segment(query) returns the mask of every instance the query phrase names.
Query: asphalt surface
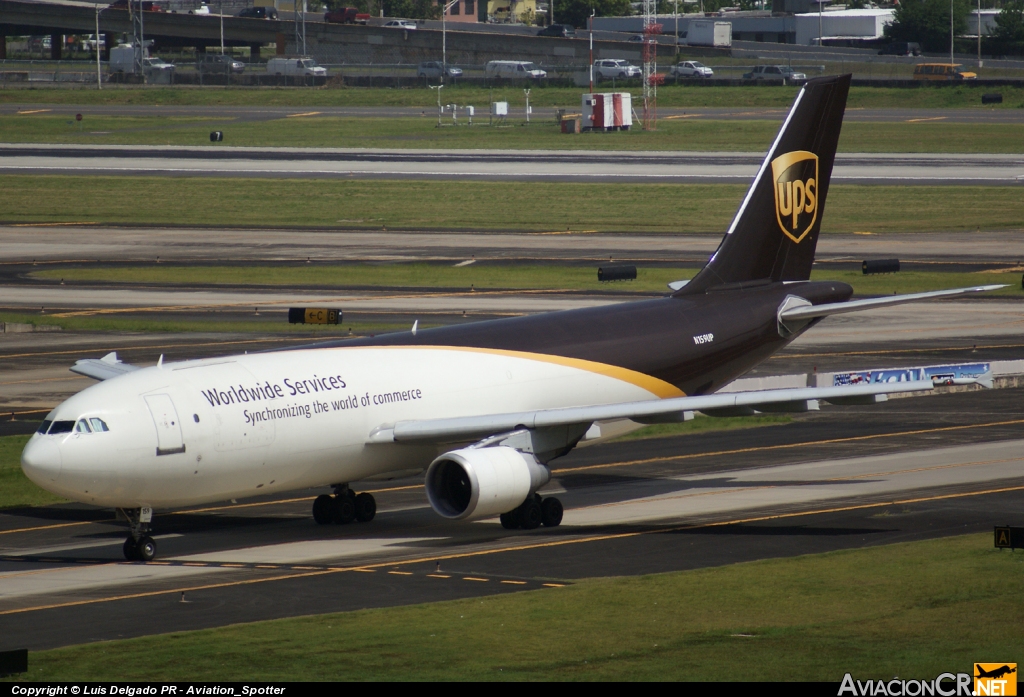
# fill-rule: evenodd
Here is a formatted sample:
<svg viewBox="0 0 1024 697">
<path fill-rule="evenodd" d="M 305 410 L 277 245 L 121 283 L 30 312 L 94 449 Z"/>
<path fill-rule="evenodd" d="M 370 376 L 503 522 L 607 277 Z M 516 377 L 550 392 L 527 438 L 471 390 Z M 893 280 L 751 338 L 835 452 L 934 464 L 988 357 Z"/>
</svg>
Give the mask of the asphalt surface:
<svg viewBox="0 0 1024 697">
<path fill-rule="evenodd" d="M 629 262 L 701 267 L 722 241 L 722 231 L 708 234 L 626 234 L 555 231 L 528 233 L 439 230 L 407 231 L 355 229 L 289 230 L 240 228 L 189 228 L 97 225 L 84 220 L 80 223 L 0 225 L 0 282 L 22 284 L 15 276 L 63 264 L 92 263 L 286 263 L 290 262 L 331 263 L 388 261 L 459 262 L 473 260 L 506 263 L 528 262 L 573 263 Z M 965 233 L 957 232 L 865 234 L 824 234 L 817 245 L 816 264 L 824 266 L 860 265 L 862 259 L 895 258 L 930 268 L 967 266 L 972 270 L 1019 268 L 1024 260 L 1024 237 L 1017 231 Z"/>
<path fill-rule="evenodd" d="M 254 177 L 409 179 L 696 183 L 748 183 L 757 172 L 764 155 L 748 153 L 699 153 L 430 150 L 409 151 L 275 148 L 224 148 L 171 146 L 27 145 L 0 145 L 0 173 Z M 913 154 L 874 154 L 849 154 L 837 156 L 832 177 L 833 182 L 868 184 L 1016 185 L 1024 183 L 1024 155 Z"/>
</svg>

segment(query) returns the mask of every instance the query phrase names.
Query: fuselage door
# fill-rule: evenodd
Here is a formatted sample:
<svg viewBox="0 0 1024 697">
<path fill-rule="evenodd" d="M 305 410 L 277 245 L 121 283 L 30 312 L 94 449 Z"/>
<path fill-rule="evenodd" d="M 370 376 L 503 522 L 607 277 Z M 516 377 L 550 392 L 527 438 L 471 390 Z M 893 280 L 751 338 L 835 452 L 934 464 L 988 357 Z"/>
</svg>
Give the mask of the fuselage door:
<svg viewBox="0 0 1024 697">
<path fill-rule="evenodd" d="M 158 441 L 156 452 L 157 456 L 181 453 L 185 452 L 181 427 L 174 405 L 169 395 L 165 394 L 147 395 L 145 399 L 150 410 L 156 428 Z"/>
</svg>

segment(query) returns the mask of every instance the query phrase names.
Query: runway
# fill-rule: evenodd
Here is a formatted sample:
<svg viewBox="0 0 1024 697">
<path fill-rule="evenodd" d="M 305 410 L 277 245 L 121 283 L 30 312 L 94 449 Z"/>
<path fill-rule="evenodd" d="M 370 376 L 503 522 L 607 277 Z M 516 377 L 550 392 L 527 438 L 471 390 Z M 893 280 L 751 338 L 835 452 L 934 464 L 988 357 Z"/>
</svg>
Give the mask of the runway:
<svg viewBox="0 0 1024 697">
<path fill-rule="evenodd" d="M 747 183 L 755 176 L 764 154 L 750 153 L 578 152 L 529 151 L 385 150 L 273 148 L 219 148 L 184 146 L 86 146 L 21 144 L 0 146 L 0 173 L 102 175 L 407 179 L 697 183 Z M 1024 182 L 1024 155 L 912 154 L 858 153 L 837 156 L 832 178 L 835 183 L 870 184 L 1016 185 Z"/>
<path fill-rule="evenodd" d="M 554 231 L 535 233 L 434 230 L 303 229 L 191 228 L 95 225 L 84 221 L 80 223 L 0 225 L 0 264 L 5 283 L 14 274 L 25 274 L 57 264 L 132 262 L 245 263 L 302 262 L 336 263 L 357 262 L 461 262 L 472 259 L 496 262 L 601 263 L 609 260 L 700 267 L 721 243 L 722 231 L 705 234 L 624 234 Z M 891 258 L 928 265 L 976 265 L 980 270 L 1020 266 L 1024 258 L 1024 238 L 1019 231 L 963 232 L 823 234 L 817 246 L 816 264 L 859 264 L 865 258 Z"/>
</svg>

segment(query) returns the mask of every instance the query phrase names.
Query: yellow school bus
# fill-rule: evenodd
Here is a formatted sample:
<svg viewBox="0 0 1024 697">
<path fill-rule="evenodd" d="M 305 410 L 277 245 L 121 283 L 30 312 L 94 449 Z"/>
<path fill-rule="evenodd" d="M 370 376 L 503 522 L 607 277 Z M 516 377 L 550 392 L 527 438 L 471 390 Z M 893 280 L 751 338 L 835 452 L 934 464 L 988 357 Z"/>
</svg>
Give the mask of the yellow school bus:
<svg viewBox="0 0 1024 697">
<path fill-rule="evenodd" d="M 913 77 L 918 80 L 950 80 L 977 79 L 977 74 L 973 72 L 965 72 L 961 70 L 961 64 L 935 63 L 920 63 L 915 66 Z"/>
</svg>

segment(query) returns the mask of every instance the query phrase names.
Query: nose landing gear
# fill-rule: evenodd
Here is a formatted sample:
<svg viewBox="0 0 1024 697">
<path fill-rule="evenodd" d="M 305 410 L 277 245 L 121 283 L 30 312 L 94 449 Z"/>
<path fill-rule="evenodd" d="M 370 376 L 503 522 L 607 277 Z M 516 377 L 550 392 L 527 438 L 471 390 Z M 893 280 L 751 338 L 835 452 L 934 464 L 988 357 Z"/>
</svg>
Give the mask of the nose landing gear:
<svg viewBox="0 0 1024 697">
<path fill-rule="evenodd" d="M 374 497 L 368 493 L 356 493 L 347 487 L 347 483 L 334 486 L 335 491 L 334 495 L 320 495 L 314 500 L 312 511 L 315 522 L 322 525 L 327 524 L 347 524 L 354 521 L 363 522 L 369 522 L 375 517 L 376 509 L 376 503 Z"/>
<path fill-rule="evenodd" d="M 535 529 L 542 524 L 546 527 L 555 527 L 561 523 L 563 515 L 563 507 L 559 499 L 552 497 L 543 498 L 538 494 L 534 494 L 526 499 L 520 506 L 507 513 L 501 514 L 500 519 L 502 526 L 507 529 Z"/>
<path fill-rule="evenodd" d="M 123 546 L 123 553 L 126 560 L 148 562 L 155 558 L 157 549 L 155 541 L 148 534 L 152 517 L 152 509 L 147 507 L 133 509 L 118 509 L 118 513 L 128 521 L 130 528 L 130 533 Z"/>
</svg>

